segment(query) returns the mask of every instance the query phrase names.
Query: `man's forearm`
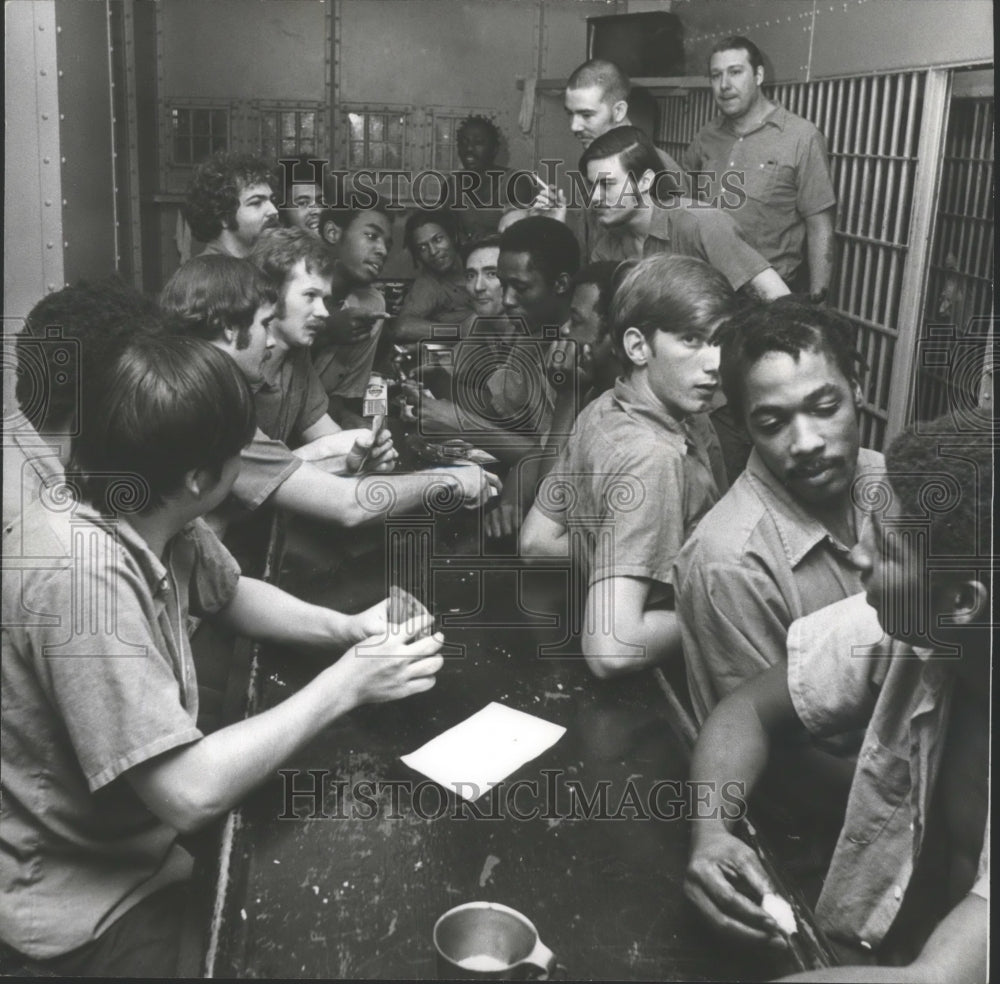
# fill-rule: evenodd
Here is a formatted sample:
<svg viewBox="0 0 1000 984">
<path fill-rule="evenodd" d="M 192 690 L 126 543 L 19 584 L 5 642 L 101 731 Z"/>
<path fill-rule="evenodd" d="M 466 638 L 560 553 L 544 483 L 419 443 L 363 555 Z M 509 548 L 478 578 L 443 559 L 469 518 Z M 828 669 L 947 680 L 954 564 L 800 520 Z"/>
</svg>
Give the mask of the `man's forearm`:
<svg viewBox="0 0 1000 984">
<path fill-rule="evenodd" d="M 307 603 L 274 586 L 253 578 L 241 577 L 235 597 L 214 618 L 236 633 L 249 638 L 270 640 L 278 643 L 330 650 L 332 656 L 339 656 L 343 650 L 358 640 L 351 633 L 351 617 L 331 609 Z"/>
<path fill-rule="evenodd" d="M 702 728 L 692 756 L 690 775 L 692 783 L 705 782 L 699 789 L 710 789 L 713 801 L 699 815 L 704 818 L 692 824 L 692 850 L 696 850 L 701 838 L 730 828 L 733 821 L 726 820 L 725 803 L 721 798 L 722 784 L 732 780 L 743 782 L 743 796 L 748 797 L 766 767 L 771 745 L 770 736 L 762 724 L 751 701 L 747 699 L 743 690 L 737 690 L 715 707 Z"/>
<path fill-rule="evenodd" d="M 809 262 L 810 280 L 810 293 L 816 295 L 829 290 L 832 274 L 834 254 L 834 234 L 833 209 L 828 210 L 806 218 L 807 253 Z"/>
</svg>

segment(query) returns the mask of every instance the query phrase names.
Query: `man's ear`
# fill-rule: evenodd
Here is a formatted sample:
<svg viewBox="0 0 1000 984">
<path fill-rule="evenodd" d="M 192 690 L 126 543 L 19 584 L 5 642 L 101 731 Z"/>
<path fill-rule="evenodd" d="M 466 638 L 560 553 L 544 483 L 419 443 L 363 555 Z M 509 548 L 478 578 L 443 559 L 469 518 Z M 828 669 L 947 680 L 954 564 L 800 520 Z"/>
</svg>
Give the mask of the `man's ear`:
<svg viewBox="0 0 1000 984">
<path fill-rule="evenodd" d="M 952 625 L 965 625 L 983 622 L 987 618 L 989 607 L 989 591 L 981 581 L 975 579 L 955 580 L 944 587 L 943 613 Z"/>
<path fill-rule="evenodd" d="M 323 227 L 321 231 L 321 236 L 328 245 L 337 245 L 341 236 L 341 230 L 335 221 L 328 221 Z"/>
<path fill-rule="evenodd" d="M 656 176 L 655 172 L 651 169 L 647 169 L 640 177 L 637 183 L 637 187 L 640 193 L 644 195 L 648 194 Z"/>
<path fill-rule="evenodd" d="M 628 104 L 626 100 L 619 100 L 612 105 L 611 113 L 611 117 L 614 125 L 621 124 L 628 114 Z"/>
<path fill-rule="evenodd" d="M 648 342 L 640 330 L 634 327 L 627 327 L 623 335 L 622 348 L 626 357 L 634 366 L 647 366 L 649 350 Z"/>
<path fill-rule="evenodd" d="M 764 78 L 764 66 L 758 66 L 754 72 L 755 81 L 757 86 L 759 87 L 763 84 Z"/>
<path fill-rule="evenodd" d="M 567 273 L 564 272 L 557 275 L 553 285 L 555 293 L 559 295 L 566 295 L 572 288 L 572 277 Z"/>
<path fill-rule="evenodd" d="M 199 499 L 213 488 L 219 479 L 210 469 L 196 468 L 185 473 L 183 481 L 183 487 L 194 499 Z"/>
</svg>

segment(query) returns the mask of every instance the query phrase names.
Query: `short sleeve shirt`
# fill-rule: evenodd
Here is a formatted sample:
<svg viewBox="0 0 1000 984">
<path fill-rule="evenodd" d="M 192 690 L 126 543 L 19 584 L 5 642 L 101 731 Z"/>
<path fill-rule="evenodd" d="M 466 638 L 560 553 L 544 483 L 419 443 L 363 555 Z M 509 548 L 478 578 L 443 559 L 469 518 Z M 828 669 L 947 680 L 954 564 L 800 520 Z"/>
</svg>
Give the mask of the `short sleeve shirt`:
<svg viewBox="0 0 1000 984">
<path fill-rule="evenodd" d="M 673 584 L 672 565 L 684 541 L 700 519 L 716 502 L 725 479 L 718 456 L 711 453 L 715 435 L 704 415 L 695 415 L 683 422 L 677 421 L 631 380 L 621 377 L 612 389 L 599 396 L 579 414 L 574 431 L 549 474 L 543 479 L 535 504 L 544 515 L 568 528 L 573 556 L 584 570 L 587 587 L 605 578 L 624 577 L 645 578 L 667 586 Z"/>
<path fill-rule="evenodd" d="M 665 205 L 654 203 L 649 232 L 639 252 L 635 247 L 636 241 L 618 236 L 609 230 L 601 230 L 597 237 L 591 257 L 593 261 L 634 259 L 663 254 L 674 254 L 690 256 L 706 262 L 721 272 L 736 291 L 770 267 L 770 263 L 748 243 L 745 236 L 725 211 L 677 198 L 672 203 Z"/>
<path fill-rule="evenodd" d="M 190 876 L 191 858 L 177 843 L 177 832 L 158 819 L 121 777 L 132 768 L 170 750 L 198 741 L 198 687 L 185 625 L 189 612 L 207 616 L 231 601 L 240 577 L 236 562 L 200 519 L 187 526 L 169 542 L 161 561 L 125 520 L 111 525 L 83 504 L 59 513 L 35 503 L 4 534 L 0 833 L 0 937 L 27 955 L 42 959 L 63 954 L 96 938 L 127 910 L 165 885 Z"/>
<path fill-rule="evenodd" d="M 736 135 L 721 114 L 701 129 L 685 152 L 681 160 L 685 171 L 707 173 L 703 191 L 710 201 L 721 195 L 738 206 L 726 210 L 748 239 L 787 282 L 794 277 L 804 259 L 805 219 L 836 205 L 824 138 L 814 125 L 776 104 L 757 129 L 745 135 Z M 743 195 L 737 205 L 737 196 L 732 193 L 741 188 Z"/>
<path fill-rule="evenodd" d="M 461 324 L 472 310 L 470 298 L 466 289 L 464 268 L 458 267 L 443 277 L 423 271 L 414 281 L 400 309 L 400 318 L 413 317 L 449 324 Z"/>
<path fill-rule="evenodd" d="M 848 555 L 852 545 L 840 543 L 789 495 L 754 450 L 743 472 L 686 543 L 677 560 L 675 572 L 678 612 L 690 693 L 697 718 L 702 722 L 717 702 L 742 683 L 785 658 L 787 630 L 793 620 L 862 590 L 860 574 Z M 883 471 L 882 454 L 861 448 L 856 474 Z M 854 520 L 859 537 L 870 516 L 856 502 Z"/>
<path fill-rule="evenodd" d="M 844 824 L 815 910 L 818 923 L 832 937 L 873 950 L 883 940 L 897 916 L 920 853 L 947 734 L 954 676 L 926 653 L 885 636 L 874 611 L 859 593 L 793 622 L 788 633 L 788 685 L 793 704 L 805 727 L 818 738 L 861 726 L 867 728 L 847 806 Z M 989 899 L 989 815 L 972 893 Z"/>
<path fill-rule="evenodd" d="M 59 486 L 66 478 L 56 449 L 37 433 L 32 425 L 22 412 L 16 411 L 3 423 L 3 506 L 2 521 L 4 526 L 47 491 Z"/>
<path fill-rule="evenodd" d="M 258 427 L 252 440 L 241 452 L 241 469 L 230 494 L 233 504 L 245 510 L 256 510 L 303 464 L 302 459 L 295 456 L 283 442 L 270 438 Z"/>
<path fill-rule="evenodd" d="M 328 412 L 329 399 L 313 366 L 310 348 L 296 348 L 288 352 L 274 378 L 265 380 L 256 390 L 254 398 L 258 427 L 269 437 L 293 447 L 303 443 L 303 433 Z"/>
<path fill-rule="evenodd" d="M 328 396 L 351 398 L 361 397 L 369 380 L 384 322 L 380 321 L 373 326 L 368 338 L 352 344 L 342 345 L 314 345 L 313 363 L 323 387 Z M 361 310 L 378 315 L 386 315 L 385 296 L 373 285 L 352 290 L 342 302 L 341 307 Z"/>
</svg>

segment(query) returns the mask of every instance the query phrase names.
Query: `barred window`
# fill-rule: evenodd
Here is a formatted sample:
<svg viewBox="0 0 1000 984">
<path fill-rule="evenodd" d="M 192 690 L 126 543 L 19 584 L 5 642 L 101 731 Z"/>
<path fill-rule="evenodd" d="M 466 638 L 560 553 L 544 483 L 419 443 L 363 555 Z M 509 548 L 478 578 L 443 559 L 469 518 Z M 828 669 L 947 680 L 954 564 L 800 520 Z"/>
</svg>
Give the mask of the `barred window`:
<svg viewBox="0 0 1000 984">
<path fill-rule="evenodd" d="M 349 138 L 348 168 L 360 168 L 398 169 L 404 167 L 405 151 L 406 112 L 397 110 L 377 110 L 360 109 L 347 112 Z"/>
<path fill-rule="evenodd" d="M 229 149 L 230 140 L 230 116 L 228 107 L 174 106 L 170 110 L 170 123 L 172 163 L 176 165 L 191 166 L 199 163 L 217 151 Z"/>
<path fill-rule="evenodd" d="M 271 108 L 263 107 L 259 110 L 260 130 L 259 139 L 260 155 L 269 160 L 316 154 L 319 142 L 319 125 L 318 112 L 314 109 L 292 108 Z"/>
</svg>

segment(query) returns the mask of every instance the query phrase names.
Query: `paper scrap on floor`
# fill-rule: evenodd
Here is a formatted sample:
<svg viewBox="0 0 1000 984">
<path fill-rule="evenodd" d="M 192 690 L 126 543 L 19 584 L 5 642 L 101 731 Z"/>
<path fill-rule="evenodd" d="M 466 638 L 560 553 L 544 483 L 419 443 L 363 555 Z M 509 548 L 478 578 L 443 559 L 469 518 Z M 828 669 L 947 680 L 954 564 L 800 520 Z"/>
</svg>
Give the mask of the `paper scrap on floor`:
<svg viewBox="0 0 1000 984">
<path fill-rule="evenodd" d="M 466 720 L 444 732 L 415 751 L 400 758 L 407 765 L 469 801 L 479 798 L 525 763 L 535 758 L 552 745 L 564 734 L 566 728 L 495 702 L 492 702 Z"/>
</svg>

